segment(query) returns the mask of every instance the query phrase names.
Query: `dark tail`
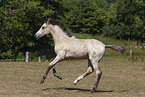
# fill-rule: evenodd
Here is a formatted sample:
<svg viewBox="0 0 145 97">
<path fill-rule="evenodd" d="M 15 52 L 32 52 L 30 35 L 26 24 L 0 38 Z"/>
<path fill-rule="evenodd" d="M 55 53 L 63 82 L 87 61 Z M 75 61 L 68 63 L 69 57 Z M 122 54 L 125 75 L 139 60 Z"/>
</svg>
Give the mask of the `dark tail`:
<svg viewBox="0 0 145 97">
<path fill-rule="evenodd" d="M 105 45 L 106 48 L 110 48 L 114 50 L 119 51 L 122 55 L 126 50 L 123 46 L 119 45 Z"/>
</svg>

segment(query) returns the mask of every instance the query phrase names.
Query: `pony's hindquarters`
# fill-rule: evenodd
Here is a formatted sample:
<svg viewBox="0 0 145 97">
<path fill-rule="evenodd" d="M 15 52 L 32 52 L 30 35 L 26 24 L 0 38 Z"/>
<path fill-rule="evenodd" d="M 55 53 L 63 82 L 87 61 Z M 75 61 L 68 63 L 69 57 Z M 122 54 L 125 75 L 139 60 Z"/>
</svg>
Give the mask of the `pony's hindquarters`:
<svg viewBox="0 0 145 97">
<path fill-rule="evenodd" d="M 91 62 L 93 68 L 96 73 L 96 81 L 93 88 L 92 87 L 91 93 L 95 91 L 98 86 L 102 73 L 102 72 L 98 63 L 99 63 L 99 62 L 102 58 L 105 52 L 105 45 L 99 41 L 95 40 L 90 40 L 89 44 L 88 45 L 88 51 L 89 59 Z"/>
<path fill-rule="evenodd" d="M 101 42 L 97 40 L 93 39 L 90 39 L 87 44 L 87 48 L 90 61 L 91 59 L 95 60 L 95 62 L 101 61 L 100 60 L 103 56 L 105 52 L 105 45 Z"/>
</svg>

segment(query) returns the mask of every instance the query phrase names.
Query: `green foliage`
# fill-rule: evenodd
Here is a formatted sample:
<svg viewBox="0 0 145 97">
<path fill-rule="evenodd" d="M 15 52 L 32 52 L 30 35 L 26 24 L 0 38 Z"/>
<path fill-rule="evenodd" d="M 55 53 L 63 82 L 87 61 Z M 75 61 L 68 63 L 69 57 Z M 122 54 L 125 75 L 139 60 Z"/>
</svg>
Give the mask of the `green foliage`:
<svg viewBox="0 0 145 97">
<path fill-rule="evenodd" d="M 77 6 L 78 7 L 73 7 L 71 8 L 72 10 L 66 13 L 65 14 L 66 24 L 70 27 L 73 32 L 78 33 L 84 33 L 95 34 L 99 34 L 97 35 L 101 34 L 102 28 L 104 26 L 106 17 L 106 13 L 104 9 L 98 7 L 98 5 L 96 3 L 89 1 L 84 2 L 80 1 Z"/>
<path fill-rule="evenodd" d="M 111 5 L 111 9 L 108 13 L 107 23 L 106 24 L 103 29 L 103 33 L 105 36 L 109 36 L 110 38 L 110 36 L 114 37 L 118 39 L 121 38 L 121 39 L 140 40 L 143 44 L 143 39 L 145 39 L 144 36 L 144 30 L 143 30 L 145 25 L 144 24 L 144 19 L 145 13 L 143 11 L 145 6 L 142 5 L 138 3 L 134 0 L 118 0 L 116 3 Z"/>
<path fill-rule="evenodd" d="M 16 57 L 18 52 L 25 47 L 27 47 L 29 43 L 29 42 L 33 41 L 31 39 L 32 36 L 33 38 L 33 33 L 34 27 L 33 26 L 37 27 L 35 23 L 39 23 L 36 21 L 40 20 L 40 16 L 41 16 L 40 12 L 45 9 L 43 7 L 39 7 L 40 2 L 28 1 L 30 2 L 23 0 L 13 0 L 9 1 L 7 0 L 5 1 L 1 1 L 1 5 L 3 5 L 0 7 L 1 17 L 1 22 L 0 26 L 2 29 L 0 33 L 0 38 L 1 50 L 2 54 L 0 54 L 0 58 L 14 58 Z"/>
<path fill-rule="evenodd" d="M 32 53 L 32 55 L 37 56 L 45 56 L 48 58 L 55 55 L 52 50 L 54 45 L 51 37 L 44 37 L 37 41 L 34 37 L 34 35 L 38 30 L 43 23 L 49 18 L 57 19 L 62 21 L 68 26 L 70 31 L 77 33 L 84 33 L 102 36 L 113 37 L 113 38 L 131 40 L 137 40 L 138 44 L 144 42 L 145 38 L 145 1 L 143 0 L 76 0 L 38 0 L 0 0 L 0 59 L 11 58 L 16 58 L 20 57 L 19 52 L 24 52 L 28 51 Z M 46 54 L 49 53 L 50 55 Z"/>
</svg>

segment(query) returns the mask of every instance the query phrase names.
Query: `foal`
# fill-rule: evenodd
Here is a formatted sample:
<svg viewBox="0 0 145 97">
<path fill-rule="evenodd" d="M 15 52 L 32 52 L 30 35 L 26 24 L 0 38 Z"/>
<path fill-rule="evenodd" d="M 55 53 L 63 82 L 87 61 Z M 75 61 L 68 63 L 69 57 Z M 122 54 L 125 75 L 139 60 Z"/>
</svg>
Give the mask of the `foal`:
<svg viewBox="0 0 145 97">
<path fill-rule="evenodd" d="M 97 40 L 93 39 L 78 39 L 74 37 L 68 37 L 68 35 L 59 27 L 61 26 L 55 25 L 57 24 L 53 25 L 48 23 L 50 21 L 47 21 L 47 23 L 44 23 L 39 30 L 35 35 L 35 36 L 37 39 L 45 35 L 50 34 L 52 35 L 55 45 L 55 51 L 57 55 L 55 59 L 49 64 L 47 69 L 45 73 L 40 82 L 42 84 L 46 78 L 51 68 L 53 68 L 53 72 L 56 74 L 54 75 L 60 79 L 61 79 L 61 76 L 58 76 L 54 67 L 58 62 L 67 58 L 87 58 L 88 60 L 88 67 L 87 71 L 76 79 L 73 83 L 76 85 L 77 83 L 78 82 L 88 75 L 95 71 L 96 75 L 96 81 L 91 91 L 90 91 L 91 93 L 95 91 L 99 83 L 100 77 L 101 79 L 102 72 L 98 64 L 101 59 L 103 56 L 105 52 L 105 48 L 111 48 L 117 51 L 118 51 L 123 54 L 125 52 L 125 48 L 123 46 L 117 45 L 105 45 L 101 42 Z"/>
</svg>

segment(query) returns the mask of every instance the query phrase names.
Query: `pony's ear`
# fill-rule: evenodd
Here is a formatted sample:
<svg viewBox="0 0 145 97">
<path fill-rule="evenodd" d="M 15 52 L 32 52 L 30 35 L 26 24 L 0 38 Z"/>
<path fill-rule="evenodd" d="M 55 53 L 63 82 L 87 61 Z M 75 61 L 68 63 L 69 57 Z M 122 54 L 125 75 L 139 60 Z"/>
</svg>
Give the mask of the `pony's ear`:
<svg viewBox="0 0 145 97">
<path fill-rule="evenodd" d="M 50 18 L 48 18 L 47 25 L 49 24 Z"/>
</svg>

